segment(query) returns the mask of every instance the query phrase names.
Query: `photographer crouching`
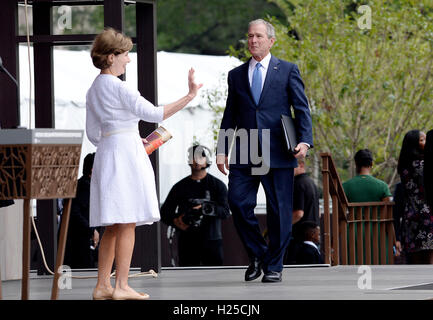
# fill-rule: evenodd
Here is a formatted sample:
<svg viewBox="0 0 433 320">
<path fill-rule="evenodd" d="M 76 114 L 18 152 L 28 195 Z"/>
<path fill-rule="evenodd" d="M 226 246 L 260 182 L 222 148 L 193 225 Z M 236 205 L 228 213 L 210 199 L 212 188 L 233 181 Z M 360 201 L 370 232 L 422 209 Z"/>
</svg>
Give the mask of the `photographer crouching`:
<svg viewBox="0 0 433 320">
<path fill-rule="evenodd" d="M 191 168 L 191 175 L 184 178 L 173 186 L 161 208 L 161 218 L 164 223 L 175 228 L 178 233 L 178 244 L 179 266 L 219 266 L 223 264 L 223 254 L 221 224 L 221 220 L 226 218 L 230 215 L 227 196 L 227 188 L 223 182 L 205 171 L 211 164 L 211 156 L 210 151 L 207 147 L 200 145 L 195 145 L 188 149 L 188 163 Z"/>
</svg>

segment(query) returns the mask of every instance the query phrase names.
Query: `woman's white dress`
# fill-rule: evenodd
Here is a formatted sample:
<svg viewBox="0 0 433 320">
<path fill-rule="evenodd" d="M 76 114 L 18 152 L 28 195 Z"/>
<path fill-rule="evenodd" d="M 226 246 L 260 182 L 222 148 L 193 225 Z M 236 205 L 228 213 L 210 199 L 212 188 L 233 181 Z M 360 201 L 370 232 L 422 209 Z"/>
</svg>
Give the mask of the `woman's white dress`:
<svg viewBox="0 0 433 320">
<path fill-rule="evenodd" d="M 142 97 L 138 91 L 128 87 L 125 82 L 112 75 L 99 74 L 86 94 L 86 131 L 88 139 L 97 147 L 91 179 L 90 202 L 90 226 L 105 226 L 120 223 L 136 223 L 137 225 L 150 224 L 160 219 L 159 207 L 157 198 L 154 172 L 150 161 L 138 132 L 138 120 L 157 123 L 163 121 L 163 108 L 156 107 Z"/>
</svg>

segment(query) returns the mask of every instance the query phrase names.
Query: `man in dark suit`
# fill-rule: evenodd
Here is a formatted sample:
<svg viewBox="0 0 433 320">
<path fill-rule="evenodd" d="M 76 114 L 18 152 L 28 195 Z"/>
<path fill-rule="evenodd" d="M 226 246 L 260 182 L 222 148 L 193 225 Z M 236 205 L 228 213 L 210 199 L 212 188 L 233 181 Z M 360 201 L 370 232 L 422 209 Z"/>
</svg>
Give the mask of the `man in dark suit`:
<svg viewBox="0 0 433 320">
<path fill-rule="evenodd" d="M 426 143 L 424 149 L 425 156 L 424 169 L 424 180 L 425 194 L 425 198 L 428 204 L 433 208 L 433 130 L 427 131 L 426 139 Z"/>
<path fill-rule="evenodd" d="M 283 256 L 291 236 L 292 221 L 293 170 L 297 165 L 297 158 L 305 157 L 308 149 L 312 146 L 312 124 L 308 102 L 304 92 L 304 87 L 297 65 L 278 59 L 270 54 L 270 50 L 275 41 L 275 31 L 272 25 L 264 20 L 259 19 L 250 22 L 248 32 L 248 47 L 252 57 L 248 62 L 230 71 L 228 75 L 228 96 L 219 134 L 217 152 L 217 166 L 222 173 L 226 174 L 225 169 L 229 169 L 229 203 L 236 229 L 250 258 L 250 264 L 245 274 L 245 281 L 255 280 L 264 271 L 262 282 L 280 282 L 282 278 Z M 295 156 L 288 152 L 281 124 L 281 114 L 292 116 L 292 107 L 295 115 L 295 123 L 298 142 Z M 267 224 L 269 244 L 265 241 L 260 231 L 258 221 L 254 213 L 257 200 L 257 193 L 260 182 L 265 190 L 267 206 Z M 231 150 L 230 167 L 228 157 L 230 144 L 235 140 Z"/>
</svg>

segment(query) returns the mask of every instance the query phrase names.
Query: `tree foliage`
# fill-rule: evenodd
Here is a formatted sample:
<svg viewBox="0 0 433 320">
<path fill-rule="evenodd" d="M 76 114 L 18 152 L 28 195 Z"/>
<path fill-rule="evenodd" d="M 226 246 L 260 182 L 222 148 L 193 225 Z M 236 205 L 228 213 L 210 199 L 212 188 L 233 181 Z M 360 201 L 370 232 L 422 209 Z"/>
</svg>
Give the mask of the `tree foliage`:
<svg viewBox="0 0 433 320">
<path fill-rule="evenodd" d="M 284 16 L 281 11 L 276 5 L 265 0 L 250 0 L 246 1 L 232 0 L 211 0 L 201 1 L 179 0 L 157 0 L 158 32 L 158 50 L 204 54 L 223 55 L 227 54 L 228 46 L 246 35 L 246 27 L 251 20 L 263 17 L 268 13 L 277 18 L 283 19 Z"/>
<path fill-rule="evenodd" d="M 278 19 L 270 18 L 277 31 L 277 40 L 272 50 L 275 56 L 296 63 L 301 71 L 312 113 L 314 131 L 315 153 L 329 151 L 340 167 L 343 180 L 354 176 L 353 157 L 357 150 L 364 148 L 372 149 L 375 159 L 373 174 L 392 185 L 397 179 L 396 166 L 403 136 L 408 131 L 415 128 L 425 131 L 433 127 L 432 107 L 433 95 L 433 22 L 433 5 L 431 1 L 400 0 L 343 1 L 339 0 L 318 1 L 312 0 L 295 1 L 271 0 L 280 6 L 288 21 L 282 24 Z M 362 4 L 371 7 L 372 19 L 371 29 L 360 29 L 358 22 L 362 15 L 355 10 Z M 242 58 L 248 57 L 245 47 L 239 50 L 231 49 L 231 53 Z"/>
</svg>

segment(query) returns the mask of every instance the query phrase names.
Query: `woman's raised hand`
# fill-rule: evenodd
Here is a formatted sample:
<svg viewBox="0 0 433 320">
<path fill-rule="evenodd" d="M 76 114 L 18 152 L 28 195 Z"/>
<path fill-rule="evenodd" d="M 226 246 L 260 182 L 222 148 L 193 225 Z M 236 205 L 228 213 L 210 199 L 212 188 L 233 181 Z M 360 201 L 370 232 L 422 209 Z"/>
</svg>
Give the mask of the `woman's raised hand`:
<svg viewBox="0 0 433 320">
<path fill-rule="evenodd" d="M 172 103 L 168 104 L 164 106 L 164 114 L 163 119 L 166 119 L 170 117 L 177 112 L 183 108 L 190 102 L 194 99 L 197 94 L 199 89 L 204 85 L 202 84 L 197 84 L 194 79 L 194 72 L 195 72 L 193 68 L 191 68 L 188 73 L 188 83 L 189 91 L 187 95 L 182 97 L 182 98 Z"/>
<path fill-rule="evenodd" d="M 194 98 L 197 94 L 198 90 L 204 85 L 202 84 L 197 84 L 195 81 L 194 76 L 195 70 L 192 68 L 191 68 L 188 73 L 188 83 L 189 89 L 188 96 L 191 96 L 189 97 Z"/>
</svg>

